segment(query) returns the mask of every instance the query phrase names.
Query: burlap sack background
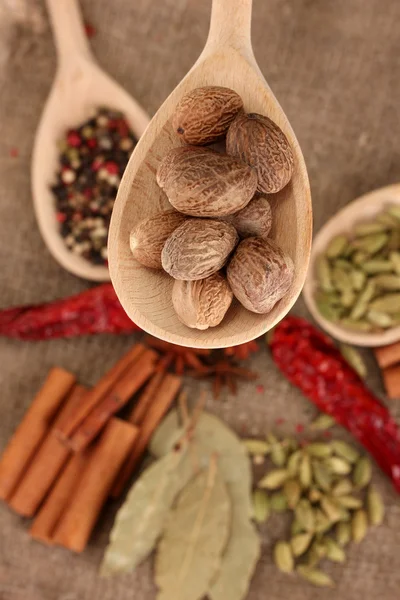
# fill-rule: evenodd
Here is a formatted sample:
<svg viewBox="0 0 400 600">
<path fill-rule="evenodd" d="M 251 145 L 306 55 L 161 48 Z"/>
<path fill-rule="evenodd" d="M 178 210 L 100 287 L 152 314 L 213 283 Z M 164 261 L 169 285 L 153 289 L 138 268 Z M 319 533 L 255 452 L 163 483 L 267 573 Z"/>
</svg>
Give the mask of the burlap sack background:
<svg viewBox="0 0 400 600">
<path fill-rule="evenodd" d="M 255 54 L 261 68 L 292 123 L 305 154 L 312 186 L 316 230 L 346 202 L 366 191 L 399 180 L 400 150 L 399 100 L 400 96 L 400 4 L 395 0 L 254 0 L 253 37 Z M 62 270 L 49 255 L 36 226 L 31 202 L 29 172 L 34 134 L 56 67 L 54 47 L 41 0 L 1 0 L 0 23 L 0 306 L 49 300 L 83 290 L 87 285 Z M 91 44 L 100 64 L 153 114 L 197 58 L 206 39 L 211 0 L 82 0 L 84 16 L 98 31 Z M 97 571 L 116 506 L 109 506 L 86 552 L 76 557 L 61 549 L 50 549 L 28 540 L 27 524 L 0 505 L 0 600 L 152 600 L 155 596 L 149 560 L 132 575 L 112 581 L 100 581 Z M 283 529 L 274 518 L 263 529 L 263 554 L 249 592 L 248 600 L 324 600 L 398 599 L 400 584 L 400 503 L 387 480 L 375 469 L 374 477 L 388 505 L 384 527 L 371 531 L 360 547 L 350 547 L 347 564 L 328 568 L 337 582 L 336 590 L 318 590 L 292 577 L 280 575 L 271 563 L 271 546 Z M 97 338 L 31 344 L 0 339 L 0 450 L 5 444 L 51 365 L 59 364 L 78 373 L 81 381 L 91 385 L 133 340 L 98 336 Z M 239 431 L 245 425 L 250 433 L 261 433 L 273 426 L 275 419 L 284 416 L 286 421 L 281 430 L 292 432 L 295 423 L 309 421 L 315 409 L 277 373 L 265 350 L 250 362 L 252 367 L 260 372 L 265 394 L 254 393 L 254 385 L 242 387 L 239 397 L 220 404 L 209 399 L 208 405 Z M 381 383 L 372 357 L 367 353 L 371 373 L 369 384 L 381 393 Z M 304 314 L 303 304 L 299 301 L 295 313 Z M 10 156 L 11 148 L 18 148 L 19 157 Z"/>
</svg>

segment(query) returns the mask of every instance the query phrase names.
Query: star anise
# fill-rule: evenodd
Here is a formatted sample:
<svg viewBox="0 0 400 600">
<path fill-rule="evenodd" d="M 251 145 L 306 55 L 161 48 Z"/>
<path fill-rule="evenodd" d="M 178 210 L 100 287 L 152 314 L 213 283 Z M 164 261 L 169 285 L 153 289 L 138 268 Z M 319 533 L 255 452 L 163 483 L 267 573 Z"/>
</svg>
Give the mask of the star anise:
<svg viewBox="0 0 400 600">
<path fill-rule="evenodd" d="M 245 360 L 249 358 L 251 354 L 255 353 L 259 351 L 259 347 L 258 343 L 253 339 L 252 341 L 239 345 L 231 347 L 224 348 L 224 354 L 227 356 L 232 356 L 240 360 Z"/>
<path fill-rule="evenodd" d="M 238 366 L 232 360 L 226 359 L 222 359 L 210 365 L 204 366 L 202 370 L 194 370 L 188 374 L 194 377 L 201 379 L 209 377 L 213 379 L 213 394 L 215 399 L 219 399 L 222 387 L 226 386 L 233 395 L 236 395 L 237 391 L 237 386 L 238 380 L 243 380 L 252 381 L 258 378 L 258 374 L 253 371 Z"/>
<path fill-rule="evenodd" d="M 184 347 L 153 338 L 149 338 L 145 338 L 148 345 L 161 352 L 163 356 L 160 360 L 157 367 L 160 370 L 167 370 L 171 365 L 176 374 L 182 376 L 188 367 L 196 372 L 200 372 L 206 366 L 199 357 L 209 356 L 211 352 L 207 349 L 195 349 Z"/>
</svg>

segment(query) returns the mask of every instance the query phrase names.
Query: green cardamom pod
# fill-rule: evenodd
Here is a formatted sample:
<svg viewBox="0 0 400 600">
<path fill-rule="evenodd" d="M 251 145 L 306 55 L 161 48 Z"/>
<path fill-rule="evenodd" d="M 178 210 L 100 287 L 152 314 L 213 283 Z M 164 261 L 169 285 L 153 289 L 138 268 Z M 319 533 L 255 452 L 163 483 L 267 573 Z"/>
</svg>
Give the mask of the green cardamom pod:
<svg viewBox="0 0 400 600">
<path fill-rule="evenodd" d="M 300 534 L 293 536 L 290 542 L 293 556 L 298 557 L 305 553 L 310 544 L 313 537 L 311 533 L 300 533 Z"/>
<path fill-rule="evenodd" d="M 289 542 L 280 541 L 275 544 L 273 555 L 275 564 L 281 572 L 289 573 L 293 571 L 294 567 L 294 561 Z"/>
<path fill-rule="evenodd" d="M 373 310 L 390 314 L 395 313 L 399 311 L 400 301 L 400 293 L 390 293 L 382 296 L 372 301 L 369 306 L 371 310 Z"/>
<path fill-rule="evenodd" d="M 344 358 L 348 363 L 357 373 L 360 377 L 364 379 L 367 374 L 367 368 L 365 363 L 359 351 L 354 348 L 354 347 L 347 344 L 341 343 L 340 348 L 341 353 Z"/>
<path fill-rule="evenodd" d="M 277 467 L 282 467 L 285 465 L 287 457 L 287 451 L 285 447 L 279 442 L 272 445 L 271 448 L 270 457 L 273 464 Z"/>
<path fill-rule="evenodd" d="M 341 513 L 340 506 L 337 502 L 336 499 L 330 498 L 327 496 L 323 496 L 321 499 L 321 507 L 324 512 L 331 521 L 333 523 L 339 521 L 341 517 Z"/>
<path fill-rule="evenodd" d="M 313 477 L 315 482 L 320 489 L 326 492 L 331 490 L 332 483 L 332 475 L 330 471 L 325 464 L 323 464 L 319 461 L 314 460 L 312 463 L 312 467 Z"/>
<path fill-rule="evenodd" d="M 387 233 L 375 233 L 358 238 L 353 241 L 353 247 L 368 254 L 374 254 L 386 245 L 389 239 Z"/>
<path fill-rule="evenodd" d="M 333 260 L 332 264 L 347 272 L 351 272 L 353 267 L 348 259 L 339 257 L 339 258 Z"/>
<path fill-rule="evenodd" d="M 355 320 L 351 318 L 344 318 L 340 320 L 340 324 L 344 327 L 349 329 L 353 331 L 362 332 L 364 333 L 372 331 L 373 327 L 371 324 L 366 321 L 362 320 Z"/>
<path fill-rule="evenodd" d="M 304 532 L 304 528 L 302 524 L 295 518 L 292 520 L 291 527 L 291 535 L 294 536 L 300 533 L 302 533 Z"/>
<path fill-rule="evenodd" d="M 324 533 L 331 529 L 332 525 L 332 521 L 319 509 L 316 509 L 315 514 L 315 532 L 318 533 Z"/>
<path fill-rule="evenodd" d="M 361 508 L 362 506 L 362 502 L 359 498 L 349 495 L 342 495 L 337 497 L 337 501 L 339 504 L 345 508 L 354 509 Z"/>
<path fill-rule="evenodd" d="M 339 522 L 338 524 L 337 522 L 335 533 L 336 531 L 336 539 L 339 545 L 344 546 L 345 546 L 350 542 L 351 536 L 351 528 L 350 523 L 344 522 Z"/>
<path fill-rule="evenodd" d="M 326 430 L 332 427 L 336 424 L 336 422 L 334 418 L 327 414 L 322 413 L 317 416 L 311 424 L 310 427 L 313 430 Z"/>
<path fill-rule="evenodd" d="M 318 283 L 321 289 L 327 292 L 333 292 L 334 290 L 332 279 L 331 269 L 329 263 L 329 262 L 325 256 L 320 256 L 316 264 L 316 274 Z"/>
<path fill-rule="evenodd" d="M 355 543 L 360 543 L 364 538 L 367 532 L 368 524 L 367 514 L 365 510 L 359 508 L 353 515 L 351 523 L 352 534 L 352 538 Z"/>
<path fill-rule="evenodd" d="M 365 284 L 366 280 L 366 274 L 358 268 L 354 268 L 350 273 L 350 276 L 352 284 L 354 290 L 360 292 L 363 288 Z"/>
<path fill-rule="evenodd" d="M 276 512 L 282 512 L 286 511 L 288 507 L 287 502 L 286 495 L 282 492 L 274 492 L 270 497 L 270 507 L 271 511 Z"/>
<path fill-rule="evenodd" d="M 345 553 L 342 547 L 329 537 L 324 538 L 325 544 L 327 550 L 326 557 L 334 562 L 342 563 L 345 561 L 346 557 Z"/>
<path fill-rule="evenodd" d="M 341 255 L 347 246 L 348 242 L 346 235 L 338 235 L 331 240 L 328 245 L 326 249 L 326 256 L 331 259 L 336 258 Z"/>
<path fill-rule="evenodd" d="M 315 526 L 315 518 L 313 509 L 309 501 L 303 498 L 297 505 L 295 509 L 295 516 L 298 522 L 303 526 L 305 531 L 309 532 L 314 530 Z"/>
<path fill-rule="evenodd" d="M 348 461 L 343 458 L 335 456 L 333 456 L 326 459 L 325 463 L 332 471 L 334 473 L 338 475 L 345 475 L 351 473 L 351 465 Z"/>
<path fill-rule="evenodd" d="M 367 457 L 363 456 L 357 462 L 354 468 L 353 475 L 353 482 L 356 487 L 361 489 L 362 488 L 369 484 L 372 474 L 372 467 L 370 462 Z"/>
<path fill-rule="evenodd" d="M 379 525 L 383 522 L 385 510 L 382 498 L 374 486 L 369 486 L 367 494 L 367 509 L 368 513 L 369 523 L 374 526 Z"/>
<path fill-rule="evenodd" d="M 387 328 L 393 326 L 393 317 L 386 313 L 380 312 L 373 310 L 369 310 L 366 315 L 367 320 L 372 324 L 378 327 Z"/>
<path fill-rule="evenodd" d="M 297 573 L 304 579 L 316 586 L 325 587 L 334 587 L 334 583 L 330 576 L 321 570 L 304 565 L 299 565 L 296 569 Z"/>
<path fill-rule="evenodd" d="M 296 477 L 298 473 L 301 459 L 303 454 L 301 450 L 296 450 L 289 456 L 286 467 L 290 477 Z"/>
<path fill-rule="evenodd" d="M 390 260 L 382 259 L 373 259 L 369 260 L 363 261 L 360 264 L 363 270 L 367 274 L 372 275 L 382 273 L 389 273 L 393 270 L 393 266 Z"/>
<path fill-rule="evenodd" d="M 354 320 L 359 320 L 367 312 L 368 306 L 375 292 L 376 286 L 370 279 L 366 284 L 365 288 L 360 292 L 358 297 L 356 301 L 350 314 L 350 318 Z"/>
<path fill-rule="evenodd" d="M 331 455 L 332 451 L 331 445 L 323 442 L 314 442 L 309 444 L 306 448 L 306 452 L 311 456 L 320 458 L 326 457 Z"/>
<path fill-rule="evenodd" d="M 342 506 L 340 506 L 340 521 L 343 522 L 349 522 L 351 519 L 351 515 L 350 511 L 346 508 Z"/>
<path fill-rule="evenodd" d="M 374 277 L 374 282 L 376 286 L 380 289 L 387 291 L 395 291 L 400 290 L 400 276 L 396 275 L 388 274 L 382 274 Z"/>
<path fill-rule="evenodd" d="M 285 482 L 283 490 L 287 500 L 288 507 L 291 509 L 295 508 L 300 498 L 301 494 L 301 487 L 299 483 L 296 479 L 290 479 Z"/>
<path fill-rule="evenodd" d="M 346 442 L 339 440 L 333 440 L 331 443 L 332 448 L 334 453 L 340 457 L 351 463 L 355 463 L 359 458 L 359 452 L 352 446 Z"/>
<path fill-rule="evenodd" d="M 270 510 L 269 499 L 265 491 L 260 489 L 255 489 L 253 493 L 253 512 L 255 521 L 259 523 L 263 523 L 267 521 L 270 514 Z"/>
<path fill-rule="evenodd" d="M 271 448 L 269 444 L 265 440 L 251 439 L 245 439 L 242 441 L 248 453 L 252 455 L 261 455 L 265 456 L 269 453 Z"/>
<path fill-rule="evenodd" d="M 338 481 L 332 488 L 331 492 L 332 496 L 339 496 L 351 494 L 353 491 L 353 485 L 350 479 L 348 478 L 343 478 Z"/>
<path fill-rule="evenodd" d="M 299 471 L 299 478 L 301 486 L 305 489 L 311 486 L 312 478 L 311 463 L 310 456 L 305 452 L 304 452 L 300 462 Z"/>
<path fill-rule="evenodd" d="M 270 489 L 271 490 L 280 488 L 288 478 L 290 473 L 285 469 L 276 469 L 272 470 L 268 473 L 259 481 L 258 486 L 260 488 Z"/>
</svg>

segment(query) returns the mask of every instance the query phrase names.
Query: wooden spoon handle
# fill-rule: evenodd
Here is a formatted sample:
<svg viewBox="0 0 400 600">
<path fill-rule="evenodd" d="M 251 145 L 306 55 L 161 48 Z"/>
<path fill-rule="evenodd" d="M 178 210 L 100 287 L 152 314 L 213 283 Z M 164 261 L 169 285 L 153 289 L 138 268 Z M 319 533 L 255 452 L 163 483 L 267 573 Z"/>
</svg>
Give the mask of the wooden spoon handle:
<svg viewBox="0 0 400 600">
<path fill-rule="evenodd" d="M 88 60 L 93 60 L 86 33 L 84 27 L 80 10 L 78 0 L 46 0 L 47 8 L 49 13 L 58 54 L 59 62 L 69 62 L 78 56 L 82 57 Z"/>
<path fill-rule="evenodd" d="M 213 0 L 210 27 L 209 33 L 205 49 L 206 53 L 225 47 L 231 47 L 237 50 L 246 57 L 253 58 L 253 53 L 251 43 L 251 26 L 252 0 Z"/>
</svg>

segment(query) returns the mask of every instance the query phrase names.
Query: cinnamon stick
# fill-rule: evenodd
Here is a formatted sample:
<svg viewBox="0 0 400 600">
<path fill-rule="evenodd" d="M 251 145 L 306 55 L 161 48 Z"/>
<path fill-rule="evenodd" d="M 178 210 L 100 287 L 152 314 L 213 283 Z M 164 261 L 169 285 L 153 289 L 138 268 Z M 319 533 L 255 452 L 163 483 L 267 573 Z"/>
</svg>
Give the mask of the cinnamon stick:
<svg viewBox="0 0 400 600">
<path fill-rule="evenodd" d="M 157 393 L 153 398 L 152 402 L 142 423 L 132 451 L 117 476 L 112 491 L 112 495 L 115 499 L 120 496 L 130 478 L 137 466 L 144 453 L 153 433 L 175 398 L 182 384 L 181 378 L 171 374 L 166 374 L 162 381 Z"/>
<path fill-rule="evenodd" d="M 393 399 L 400 399 L 400 364 L 398 365 L 392 366 L 383 370 L 382 372 L 384 384 L 388 398 Z"/>
<path fill-rule="evenodd" d="M 114 417 L 108 423 L 94 449 L 73 496 L 54 533 L 53 539 L 54 543 L 59 544 L 75 552 L 83 552 L 100 512 L 108 496 L 115 477 L 124 461 L 130 452 L 138 431 L 137 427 Z"/>
<path fill-rule="evenodd" d="M 378 348 L 375 349 L 375 355 L 379 366 L 382 369 L 392 366 L 399 362 L 400 364 L 400 342 L 397 342 L 390 345 Z"/>
<path fill-rule="evenodd" d="M 7 500 L 11 496 L 35 452 L 47 433 L 50 425 L 66 395 L 68 394 L 75 382 L 75 376 L 61 368 L 55 367 L 49 373 L 44 384 L 35 397 L 31 405 L 11 439 L 0 460 L 0 499 Z"/>
<path fill-rule="evenodd" d="M 144 384 L 155 371 L 155 364 L 158 356 L 152 349 L 146 349 L 138 360 L 131 365 L 119 381 L 113 386 L 111 390 L 98 404 L 86 418 L 72 437 L 68 442 L 70 446 L 75 452 L 80 451 L 87 447 L 92 440 L 98 435 L 110 418 L 122 408 L 128 401 Z"/>
<path fill-rule="evenodd" d="M 161 383 L 165 376 L 165 372 L 156 372 L 153 376 L 148 383 L 139 399 L 135 405 L 127 420 L 132 423 L 138 426 L 142 424 L 144 418 L 147 410 L 155 395 L 159 388 Z"/>
<path fill-rule="evenodd" d="M 71 450 L 56 437 L 51 429 L 35 454 L 20 482 L 9 501 L 9 506 L 20 515 L 27 517 L 33 517 L 69 457 Z M 87 390 L 84 386 L 76 385 L 55 420 L 54 427 L 61 426 L 78 410 L 83 396 Z"/>
<path fill-rule="evenodd" d="M 75 490 L 95 448 L 91 447 L 83 452 L 75 454 L 70 453 L 65 466 L 50 493 L 46 499 L 32 525 L 29 532 L 32 537 L 37 540 L 47 544 L 53 544 L 53 534 Z"/>
<path fill-rule="evenodd" d="M 80 410 L 70 420 L 61 427 L 57 428 L 56 432 L 60 439 L 67 440 L 78 428 L 93 409 L 112 388 L 123 375 L 126 370 L 145 352 L 145 347 L 141 344 L 136 344 L 104 375 L 93 389 L 89 391 L 81 406 Z"/>
</svg>

